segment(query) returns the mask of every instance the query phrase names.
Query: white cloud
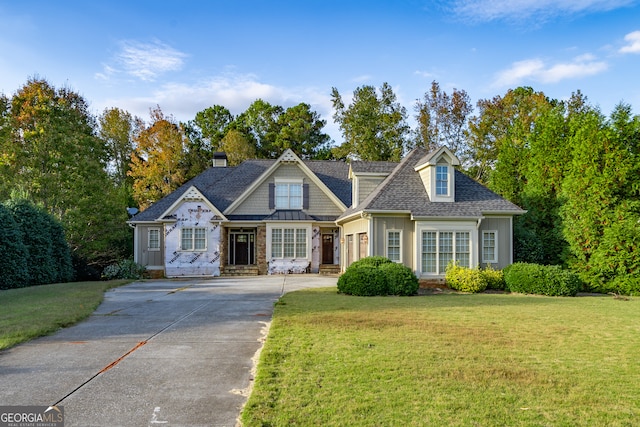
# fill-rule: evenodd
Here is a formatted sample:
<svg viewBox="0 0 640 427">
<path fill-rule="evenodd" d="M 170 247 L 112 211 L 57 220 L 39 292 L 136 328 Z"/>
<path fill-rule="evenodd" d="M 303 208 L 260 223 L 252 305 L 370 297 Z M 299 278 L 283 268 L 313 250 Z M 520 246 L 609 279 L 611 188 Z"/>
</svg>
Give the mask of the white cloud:
<svg viewBox="0 0 640 427">
<path fill-rule="evenodd" d="M 607 11 L 634 4 L 638 0 L 458 0 L 454 3 L 453 12 L 459 17 L 473 21 L 513 20 L 520 21 L 533 16 L 544 18 L 567 14 L 583 13 Z"/>
<path fill-rule="evenodd" d="M 371 75 L 359 75 L 361 76 L 354 77 L 352 80 L 353 82 L 358 83 L 364 83 L 369 81 L 373 78 L 372 77 Z"/>
<path fill-rule="evenodd" d="M 159 105 L 163 112 L 173 115 L 177 120 L 185 122 L 194 118 L 197 112 L 214 105 L 222 105 L 229 109 L 232 114 L 237 115 L 246 110 L 256 99 L 260 98 L 274 105 L 280 105 L 286 108 L 304 102 L 310 104 L 312 109 L 318 112 L 327 123 L 325 131 L 335 139 L 337 135 L 337 129 L 333 127 L 332 117 L 333 113 L 329 87 L 325 90 L 312 87 L 281 87 L 263 82 L 254 74 L 238 74 L 227 73 L 191 84 L 183 83 L 169 83 L 161 84 L 151 95 L 116 99 L 106 99 L 98 105 L 98 110 L 111 106 L 116 105 L 145 120 L 149 119 L 149 109 Z"/>
<path fill-rule="evenodd" d="M 417 70 L 413 74 L 423 78 L 435 78 L 436 76 L 435 74 L 430 72 Z"/>
<path fill-rule="evenodd" d="M 187 55 L 169 46 L 158 41 L 151 43 L 145 43 L 134 41 L 123 41 L 121 44 L 121 49 L 117 56 L 117 61 L 124 69 L 127 73 L 144 81 L 153 81 L 160 75 L 166 72 L 180 70 L 183 65 L 183 60 Z"/>
<path fill-rule="evenodd" d="M 624 39 L 629 43 L 621 48 L 620 47 L 619 53 L 640 53 L 640 31 L 635 31 L 625 35 Z"/>
<path fill-rule="evenodd" d="M 577 78 L 598 74 L 608 69 L 608 64 L 602 61 L 598 61 L 593 55 L 588 54 L 575 57 L 571 62 L 559 63 L 552 65 L 548 65 L 541 59 L 534 58 L 516 62 L 509 68 L 498 73 L 492 87 L 513 87 L 531 81 L 542 83 L 556 83 L 562 80 Z"/>
</svg>

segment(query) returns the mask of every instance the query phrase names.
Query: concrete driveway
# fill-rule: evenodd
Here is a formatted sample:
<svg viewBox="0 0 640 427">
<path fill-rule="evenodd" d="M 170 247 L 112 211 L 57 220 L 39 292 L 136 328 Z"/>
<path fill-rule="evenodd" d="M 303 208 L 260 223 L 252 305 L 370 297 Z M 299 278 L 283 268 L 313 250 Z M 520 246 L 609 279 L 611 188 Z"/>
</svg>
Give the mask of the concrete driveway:
<svg viewBox="0 0 640 427">
<path fill-rule="evenodd" d="M 91 317 L 77 325 L 0 353 L 0 405 L 64 405 L 65 426 L 234 426 L 252 381 L 253 357 L 260 348 L 272 315 L 274 302 L 285 292 L 304 288 L 334 286 L 337 278 L 310 275 L 290 275 L 234 278 L 163 280 L 138 282 L 106 292 L 104 301 Z"/>
</svg>

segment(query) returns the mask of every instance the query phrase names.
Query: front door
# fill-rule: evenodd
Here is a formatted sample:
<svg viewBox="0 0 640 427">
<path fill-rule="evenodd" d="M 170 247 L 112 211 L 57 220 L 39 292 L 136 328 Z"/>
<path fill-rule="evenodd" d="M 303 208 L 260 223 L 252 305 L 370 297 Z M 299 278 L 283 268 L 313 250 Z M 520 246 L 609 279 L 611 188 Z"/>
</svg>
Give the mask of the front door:
<svg viewBox="0 0 640 427">
<path fill-rule="evenodd" d="M 333 234 L 322 234 L 322 264 L 334 264 L 334 248 L 333 246 L 334 242 L 334 238 Z"/>
<path fill-rule="evenodd" d="M 251 232 L 244 232 L 239 229 L 237 230 L 232 230 L 229 235 L 230 239 L 229 250 L 229 265 L 252 265 L 255 261 L 255 233 Z"/>
</svg>

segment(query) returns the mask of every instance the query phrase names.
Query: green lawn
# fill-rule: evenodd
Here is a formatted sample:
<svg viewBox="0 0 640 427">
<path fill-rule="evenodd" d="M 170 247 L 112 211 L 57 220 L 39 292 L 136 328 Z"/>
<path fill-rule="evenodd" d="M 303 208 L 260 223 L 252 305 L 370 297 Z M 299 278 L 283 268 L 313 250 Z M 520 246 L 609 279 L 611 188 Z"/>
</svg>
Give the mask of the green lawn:
<svg viewBox="0 0 640 427">
<path fill-rule="evenodd" d="M 242 414 L 244 426 L 338 425 L 344 426 L 640 426 L 640 299 L 625 301 L 608 296 L 564 298 L 501 294 L 447 294 L 417 297 L 356 297 L 337 294 L 335 288 L 287 293 L 277 304 L 269 335 L 261 354 L 254 390 Z"/>
<path fill-rule="evenodd" d="M 106 290 L 131 282 L 130 280 L 116 280 L 100 282 L 77 282 L 46 285 L 0 291 L 0 350 L 5 349 L 25 341 L 52 333 L 60 328 L 72 325 L 89 316 L 103 300 L 103 295 Z"/>
</svg>

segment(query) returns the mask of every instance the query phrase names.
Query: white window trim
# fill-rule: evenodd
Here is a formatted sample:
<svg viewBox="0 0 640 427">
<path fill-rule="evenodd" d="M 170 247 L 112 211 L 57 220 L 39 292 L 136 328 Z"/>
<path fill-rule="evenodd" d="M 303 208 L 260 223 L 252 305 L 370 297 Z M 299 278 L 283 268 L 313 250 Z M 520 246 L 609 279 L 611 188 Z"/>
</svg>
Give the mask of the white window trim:
<svg viewBox="0 0 640 427">
<path fill-rule="evenodd" d="M 440 232 L 469 232 L 469 255 L 470 267 L 478 266 L 478 233 L 475 222 L 461 222 L 458 224 L 453 224 L 449 222 L 425 222 L 416 224 L 416 229 L 414 246 L 415 250 L 415 262 L 416 270 L 415 272 L 418 277 L 444 277 L 446 266 L 439 266 L 439 246 Z M 429 231 L 436 232 L 436 273 L 422 271 L 422 232 Z M 453 249 L 455 255 L 456 247 L 455 240 Z"/>
<path fill-rule="evenodd" d="M 299 210 L 303 208 L 304 202 L 304 188 L 302 179 L 275 179 L 274 181 L 275 185 L 274 190 L 274 204 L 276 210 Z M 291 206 L 291 194 L 290 190 L 291 186 L 292 185 L 300 186 L 300 204 L 295 206 Z M 278 187 L 283 185 L 287 185 L 287 206 L 282 206 L 278 205 Z"/>
<path fill-rule="evenodd" d="M 450 187 L 450 181 L 451 181 L 450 177 L 451 173 L 450 172 L 451 166 L 442 164 L 437 164 L 435 170 L 436 168 L 435 179 L 435 193 L 436 197 L 440 197 L 445 198 L 449 197 L 451 192 Z M 446 181 L 446 193 L 442 194 L 438 194 L 438 183 L 443 181 L 438 180 L 438 168 L 446 168 Z"/>
<path fill-rule="evenodd" d="M 274 223 L 272 224 L 267 224 L 267 240 L 266 245 L 267 259 L 294 259 L 299 260 L 301 259 L 310 260 L 312 229 L 311 224 L 293 224 L 289 223 L 285 224 Z M 282 252 L 283 256 L 279 257 L 272 256 L 272 234 L 274 229 L 294 229 L 294 257 L 284 257 L 284 246 Z M 296 252 L 297 236 L 297 232 L 295 231 L 301 229 L 306 229 L 305 238 L 306 243 L 305 248 L 306 253 L 304 257 L 299 257 L 295 256 Z M 282 233 L 283 238 L 282 245 L 284 245 L 284 230 Z"/>
<path fill-rule="evenodd" d="M 184 227 L 180 229 L 180 238 L 179 243 L 180 247 L 179 251 L 190 252 L 207 252 L 208 243 L 207 228 L 205 227 Z M 195 249 L 195 234 L 196 236 L 195 230 L 198 229 L 204 230 L 205 234 L 205 240 L 204 238 L 205 243 L 204 248 L 200 249 Z M 185 249 L 182 247 L 183 237 L 183 232 L 187 229 L 192 230 L 191 243 L 192 241 L 192 249 Z"/>
<path fill-rule="evenodd" d="M 147 232 L 147 248 L 149 252 L 159 252 L 161 249 L 161 239 L 160 228 L 154 227 L 153 228 L 149 228 Z M 158 247 L 151 247 L 151 232 L 154 231 L 158 233 Z"/>
<path fill-rule="evenodd" d="M 494 264 L 498 263 L 499 256 L 498 255 L 498 245 L 499 247 L 498 238 L 498 230 L 483 230 L 482 233 L 481 247 L 482 253 L 482 264 Z M 487 259 L 485 252 L 485 235 L 491 233 L 494 235 L 494 259 Z"/>
<path fill-rule="evenodd" d="M 390 259 L 389 254 L 389 237 L 390 233 L 399 233 L 399 259 L 397 260 L 391 260 L 394 262 L 398 263 L 402 263 L 403 261 L 403 244 L 402 246 L 403 238 L 403 234 L 401 229 L 388 229 L 387 231 L 386 229 L 385 250 L 385 256 Z"/>
</svg>

